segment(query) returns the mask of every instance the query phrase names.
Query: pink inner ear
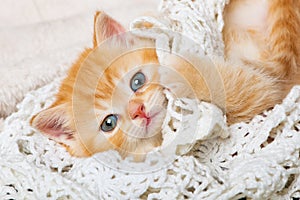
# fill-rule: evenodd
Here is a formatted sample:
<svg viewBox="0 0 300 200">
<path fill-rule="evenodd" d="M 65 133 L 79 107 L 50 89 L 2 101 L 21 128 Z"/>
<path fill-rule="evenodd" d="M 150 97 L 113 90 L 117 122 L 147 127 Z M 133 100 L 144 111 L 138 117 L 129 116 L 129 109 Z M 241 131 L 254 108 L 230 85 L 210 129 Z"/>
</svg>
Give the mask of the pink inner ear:
<svg viewBox="0 0 300 200">
<path fill-rule="evenodd" d="M 62 119 L 49 119 L 39 118 L 35 123 L 35 127 L 43 133 L 49 137 L 53 139 L 58 139 L 63 137 L 65 139 L 73 139 L 73 132 L 70 130 L 64 127 L 63 126 L 64 123 Z M 47 121 L 48 120 L 50 121 Z"/>
<path fill-rule="evenodd" d="M 96 46 L 105 40 L 111 37 L 116 36 L 116 39 L 122 41 L 123 41 L 124 38 L 119 34 L 126 32 L 126 29 L 120 24 L 109 16 L 104 13 L 103 13 L 99 15 L 96 15 L 96 18 L 94 26 L 95 34 L 95 41 L 94 45 Z"/>
<path fill-rule="evenodd" d="M 51 124 L 51 122 L 47 124 L 40 128 L 39 129 L 48 135 L 52 137 L 60 137 L 66 133 L 64 129 L 63 129 L 61 124 L 56 124 L 52 122 Z"/>
<path fill-rule="evenodd" d="M 112 18 L 108 17 L 107 24 L 106 23 L 107 27 L 107 31 L 106 33 L 107 35 L 105 36 L 110 37 L 114 35 L 117 35 L 125 32 L 126 30 L 125 31 L 124 27 L 114 20 Z"/>
<path fill-rule="evenodd" d="M 73 135 L 73 133 L 71 131 L 64 129 L 60 127 L 43 127 L 45 128 L 41 129 L 40 130 L 51 138 L 56 139 L 54 138 L 59 138 L 64 137 L 64 139 L 70 140 L 74 138 Z"/>
</svg>

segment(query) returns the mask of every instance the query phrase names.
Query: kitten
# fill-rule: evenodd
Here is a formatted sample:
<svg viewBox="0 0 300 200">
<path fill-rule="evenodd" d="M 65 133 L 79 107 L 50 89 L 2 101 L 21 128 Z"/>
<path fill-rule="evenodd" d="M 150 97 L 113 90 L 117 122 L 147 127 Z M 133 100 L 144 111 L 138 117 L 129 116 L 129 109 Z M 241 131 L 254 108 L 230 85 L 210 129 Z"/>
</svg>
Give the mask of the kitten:
<svg viewBox="0 0 300 200">
<path fill-rule="evenodd" d="M 124 34 L 125 29 L 117 22 L 105 14 L 98 12 L 94 19 L 94 47 L 85 50 L 71 68 L 66 78 L 62 83 L 56 99 L 52 106 L 34 116 L 31 121 L 33 127 L 65 146 L 70 153 L 75 156 L 89 156 L 95 153 L 111 149 L 116 149 L 124 156 L 131 154 L 138 158 L 161 144 L 162 140 L 160 129 L 166 113 L 166 99 L 163 93 L 164 89 L 168 89 L 179 97 L 191 97 L 195 94 L 200 100 L 209 101 L 219 106 L 226 114 L 229 124 L 249 120 L 256 115 L 280 102 L 285 96 L 293 85 L 300 82 L 299 67 L 300 42 L 297 36 L 300 32 L 299 11 L 300 5 L 298 0 L 231 0 L 224 13 L 225 25 L 223 33 L 226 50 L 226 62 L 214 60 L 214 64 L 203 58 L 198 58 L 186 55 L 191 62 L 174 55 L 169 55 L 165 62 L 172 70 L 160 66 L 156 53 L 155 48 L 136 48 L 149 43 Z M 128 51 L 133 47 L 138 49 L 134 51 Z"/>
</svg>

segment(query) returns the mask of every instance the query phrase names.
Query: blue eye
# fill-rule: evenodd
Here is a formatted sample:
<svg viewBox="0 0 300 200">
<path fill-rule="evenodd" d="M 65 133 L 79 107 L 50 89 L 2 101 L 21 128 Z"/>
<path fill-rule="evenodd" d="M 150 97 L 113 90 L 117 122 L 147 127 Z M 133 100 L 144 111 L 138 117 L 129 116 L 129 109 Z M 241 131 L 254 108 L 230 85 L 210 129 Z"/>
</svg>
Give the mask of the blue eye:
<svg viewBox="0 0 300 200">
<path fill-rule="evenodd" d="M 108 115 L 103 121 L 101 125 L 101 130 L 105 132 L 108 132 L 114 130 L 115 126 L 116 127 L 118 119 L 117 116 L 112 114 L 113 115 Z"/>
<path fill-rule="evenodd" d="M 144 74 L 140 72 L 139 72 L 135 74 L 132 78 L 130 82 L 130 86 L 133 91 L 135 92 L 139 89 L 145 84 L 146 78 Z"/>
</svg>

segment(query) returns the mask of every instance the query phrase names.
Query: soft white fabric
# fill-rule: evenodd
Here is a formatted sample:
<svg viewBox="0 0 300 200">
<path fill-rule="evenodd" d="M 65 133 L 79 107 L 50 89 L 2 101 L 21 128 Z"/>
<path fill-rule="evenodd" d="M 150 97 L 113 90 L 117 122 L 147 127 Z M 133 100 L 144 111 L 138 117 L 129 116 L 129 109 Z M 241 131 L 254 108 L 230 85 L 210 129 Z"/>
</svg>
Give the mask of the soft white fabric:
<svg viewBox="0 0 300 200">
<path fill-rule="evenodd" d="M 31 116 L 43 108 L 49 106 L 58 87 L 60 80 L 56 81 L 38 90 L 27 94 L 24 100 L 19 106 L 19 111 L 6 119 L 4 130 L 1 134 L 0 147 L 0 186 L 0 198 L 31 199 L 56 199 L 60 198 L 81 199 L 133 199 L 137 198 L 158 199 L 192 198 L 201 199 L 227 199 L 247 196 L 256 199 L 288 199 L 293 196 L 299 198 L 299 164 L 300 136 L 299 132 L 300 96 L 300 87 L 294 88 L 283 104 L 276 107 L 262 116 L 258 116 L 249 124 L 237 124 L 229 128 L 230 137 L 226 139 L 210 139 L 200 142 L 185 156 L 180 156 L 173 162 L 174 158 L 155 152 L 149 156 L 145 163 L 133 163 L 130 159 L 122 160 L 116 151 L 112 151 L 101 153 L 89 158 L 80 159 L 70 157 L 63 147 L 45 137 L 31 128 L 28 123 Z M 179 114 L 175 110 L 169 109 L 169 119 L 176 120 Z M 190 116 L 191 120 L 195 116 L 192 110 L 187 106 Z M 167 126 L 163 128 L 167 134 L 173 134 Z M 274 138 L 274 142 L 267 142 L 270 138 Z M 188 105 L 196 105 L 192 100 Z M 185 127 L 192 124 L 184 122 Z"/>
<path fill-rule="evenodd" d="M 274 109 L 254 118 L 249 124 L 241 123 L 228 128 L 229 138 L 211 137 L 203 141 L 198 141 L 185 156 L 170 157 L 160 153 L 159 149 L 148 156 L 145 163 L 132 163 L 129 157 L 123 161 L 115 150 L 98 154 L 92 157 L 79 159 L 70 157 L 63 147 L 47 139 L 29 126 L 28 121 L 33 114 L 50 105 L 61 79 L 57 79 L 53 83 L 27 94 L 24 100 L 18 107 L 19 111 L 6 119 L 4 130 L 0 136 L 0 199 L 12 198 L 19 199 L 148 199 L 237 199 L 247 196 L 253 199 L 283 199 L 300 198 L 300 162 L 299 158 L 300 142 L 300 87 L 295 87 L 281 105 L 277 105 Z M 221 15 L 226 1 L 222 0 L 205 0 L 201 1 L 183 0 L 165 0 L 162 5 L 162 10 L 165 15 L 157 26 L 171 27 L 196 39 L 203 38 L 206 54 L 211 56 L 215 54 L 222 55 L 221 29 L 222 25 L 222 18 L 214 18 Z M 164 139 L 180 132 L 174 132 L 170 124 L 178 122 L 180 111 L 185 110 L 187 119 L 196 119 L 200 116 L 194 106 L 202 106 L 194 100 L 187 100 L 173 99 L 169 96 L 168 115 L 165 122 L 164 131 Z M 175 49 L 181 45 L 173 41 L 169 32 L 161 31 L 156 34 L 160 42 L 156 45 L 167 45 L 163 49 Z M 182 120 L 185 131 L 195 129 L 194 123 Z M 185 32 L 188 25 L 194 23 L 199 25 Z M 218 121 L 221 125 L 223 118 L 219 115 Z M 149 18 L 143 20 L 153 20 L 157 24 L 157 19 Z M 215 33 L 213 38 L 207 33 Z M 144 34 L 149 36 L 149 32 L 145 30 Z M 218 130 L 226 130 L 225 126 Z M 203 20 L 198 24 L 197 19 Z M 216 22 L 220 26 L 213 26 Z M 199 14 L 197 10 L 204 11 Z M 216 132 L 217 135 L 223 132 Z"/>
</svg>

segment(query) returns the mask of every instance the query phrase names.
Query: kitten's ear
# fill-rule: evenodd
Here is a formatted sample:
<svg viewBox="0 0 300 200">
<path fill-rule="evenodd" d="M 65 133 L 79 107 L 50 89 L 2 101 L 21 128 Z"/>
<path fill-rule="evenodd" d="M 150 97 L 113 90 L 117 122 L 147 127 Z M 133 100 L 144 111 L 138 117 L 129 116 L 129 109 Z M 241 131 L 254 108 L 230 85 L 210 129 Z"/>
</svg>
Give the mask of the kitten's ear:
<svg viewBox="0 0 300 200">
<path fill-rule="evenodd" d="M 106 14 L 98 11 L 95 15 L 94 18 L 94 37 L 93 39 L 94 47 L 98 46 L 100 43 L 109 38 L 113 36 L 116 36 L 118 40 L 119 39 L 122 40 L 123 39 L 119 34 L 126 32 L 125 28 L 120 24 L 116 21 Z"/>
<path fill-rule="evenodd" d="M 33 117 L 32 118 L 30 122 L 32 126 L 40 131 L 50 138 L 58 142 L 63 143 L 67 145 L 74 139 L 74 135 L 72 135 L 76 132 L 71 128 L 71 123 L 70 125 L 71 120 L 70 116 L 67 112 L 67 108 L 68 108 L 66 104 L 63 104 L 55 106 L 42 111 Z"/>
</svg>

